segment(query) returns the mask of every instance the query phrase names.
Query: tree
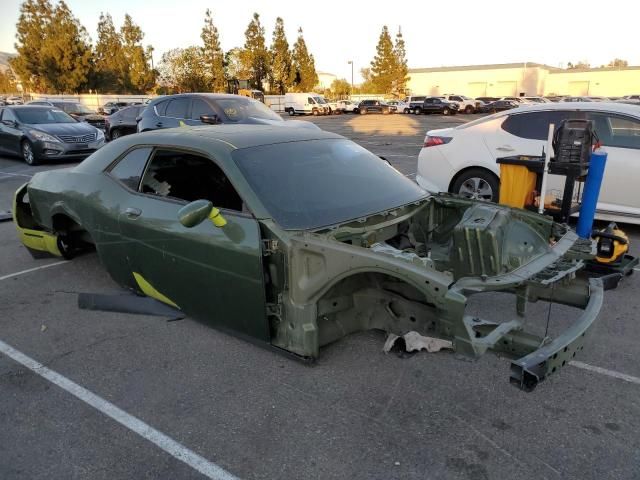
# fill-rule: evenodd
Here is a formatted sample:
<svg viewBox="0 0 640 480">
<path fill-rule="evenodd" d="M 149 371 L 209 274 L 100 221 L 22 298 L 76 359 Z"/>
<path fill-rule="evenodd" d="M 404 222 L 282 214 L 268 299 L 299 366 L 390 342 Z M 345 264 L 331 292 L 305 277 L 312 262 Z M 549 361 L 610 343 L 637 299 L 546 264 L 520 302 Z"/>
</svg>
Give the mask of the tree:
<svg viewBox="0 0 640 480">
<path fill-rule="evenodd" d="M 408 74 L 408 68 L 407 64 L 405 43 L 401 31 L 400 26 L 395 40 L 394 51 L 395 60 L 396 64 L 392 92 L 397 95 L 405 95 L 406 84 L 409 79 Z"/>
<path fill-rule="evenodd" d="M 392 93 L 397 79 L 398 65 L 396 54 L 387 26 L 383 26 L 376 49 L 377 52 L 371 64 L 371 78 L 376 90 L 382 93 Z"/>
<path fill-rule="evenodd" d="M 606 66 L 609 67 L 614 67 L 619 68 L 628 66 L 628 61 L 622 59 L 616 58 L 615 58 Z"/>
<path fill-rule="evenodd" d="M 10 69 L 8 69 L 4 72 L 0 69 L 0 93 L 15 93 L 17 89 L 14 76 L 12 74 Z"/>
<path fill-rule="evenodd" d="M 134 23 L 130 15 L 125 14 L 124 22 L 120 30 L 122 45 L 123 56 L 126 63 L 126 71 L 124 87 L 125 92 L 130 93 L 144 93 L 150 90 L 154 86 L 156 79 L 156 73 L 150 67 L 149 51 L 142 46 L 142 42 L 144 35 L 139 26 Z"/>
<path fill-rule="evenodd" d="M 356 89 L 358 93 L 383 93 L 379 91 L 378 92 L 377 87 L 374 83 L 372 73 L 370 68 L 362 68 L 360 71 L 363 81 Z"/>
<path fill-rule="evenodd" d="M 590 68 L 590 64 L 585 60 L 581 61 L 580 61 L 575 64 L 571 63 L 573 62 L 568 62 L 567 65 L 567 69 L 586 69 Z"/>
<path fill-rule="evenodd" d="M 253 18 L 249 24 L 245 32 L 245 41 L 244 48 L 241 55 L 241 60 L 245 68 L 249 74 L 249 78 L 253 88 L 263 90 L 263 81 L 266 80 L 269 74 L 269 53 L 266 47 L 264 34 L 265 34 L 264 27 L 261 25 L 258 13 L 254 13 Z"/>
<path fill-rule="evenodd" d="M 121 38 L 114 25 L 110 13 L 105 15 L 101 13 L 97 27 L 98 37 L 94 50 L 95 74 L 95 88 L 105 93 L 118 93 L 124 91 L 126 80 L 127 68 L 123 50 Z"/>
<path fill-rule="evenodd" d="M 226 85 L 224 63 L 224 54 L 220 45 L 219 34 L 217 29 L 214 24 L 211 11 L 207 9 L 205 15 L 205 24 L 201 33 L 201 37 L 203 42 L 202 55 L 206 71 L 209 77 L 208 90 L 215 92 L 224 92 L 226 89 Z"/>
<path fill-rule="evenodd" d="M 18 55 L 11 63 L 25 87 L 41 92 L 53 91 L 57 93 L 76 92 L 86 85 L 91 64 L 92 54 L 87 33 L 84 28 L 74 16 L 64 1 L 60 1 L 54 8 L 47 0 L 26 0 L 21 6 L 19 19 L 17 25 L 17 41 L 15 45 Z"/>
<path fill-rule="evenodd" d="M 284 29 L 283 19 L 278 16 L 272 38 L 272 42 L 270 50 L 271 62 L 271 73 L 269 83 L 272 90 L 281 95 L 285 94 L 288 87 L 292 84 L 293 78 L 292 61 L 291 54 Z"/>
<path fill-rule="evenodd" d="M 203 53 L 200 47 L 193 46 L 183 49 L 176 48 L 164 53 L 159 67 L 160 77 L 160 85 L 165 93 L 174 93 L 197 92 L 205 91 L 210 81 L 209 73 L 204 63 Z"/>
<path fill-rule="evenodd" d="M 335 79 L 332 83 L 330 87 L 331 93 L 336 97 L 345 97 L 351 94 L 351 86 L 349 82 L 345 79 Z"/>
<path fill-rule="evenodd" d="M 231 49 L 225 53 L 224 61 L 225 75 L 227 79 L 247 79 L 250 74 L 248 69 L 243 63 L 242 54 L 243 52 L 241 48 L 237 47 Z"/>
<path fill-rule="evenodd" d="M 294 90 L 301 92 L 307 92 L 312 90 L 318 83 L 318 76 L 315 69 L 315 61 L 313 55 L 309 53 L 303 35 L 302 28 L 298 29 L 298 37 L 293 47 L 292 62 L 295 74 L 294 83 Z"/>
</svg>

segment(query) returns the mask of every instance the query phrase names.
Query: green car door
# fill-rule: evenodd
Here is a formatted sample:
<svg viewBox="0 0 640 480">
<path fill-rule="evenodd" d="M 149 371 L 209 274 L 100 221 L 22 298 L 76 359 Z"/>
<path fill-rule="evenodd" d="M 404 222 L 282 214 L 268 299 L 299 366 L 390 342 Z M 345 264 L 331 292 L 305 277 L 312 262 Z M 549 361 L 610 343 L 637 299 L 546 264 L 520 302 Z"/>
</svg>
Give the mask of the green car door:
<svg viewBox="0 0 640 480">
<path fill-rule="evenodd" d="M 265 310 L 265 299 L 260 232 L 258 223 L 251 214 L 243 210 L 243 203 L 222 171 L 211 159 L 189 152 L 158 148 L 152 155 L 136 193 L 131 192 L 120 205 L 119 224 L 122 237 L 127 247 L 129 264 L 135 279 L 142 291 L 166 302 L 175 305 L 194 318 L 246 335 L 266 341 L 270 339 Z M 180 209 L 193 200 L 209 200 L 219 209 L 227 224 L 218 228 L 208 219 L 191 228 L 183 227 L 178 218 Z"/>
</svg>

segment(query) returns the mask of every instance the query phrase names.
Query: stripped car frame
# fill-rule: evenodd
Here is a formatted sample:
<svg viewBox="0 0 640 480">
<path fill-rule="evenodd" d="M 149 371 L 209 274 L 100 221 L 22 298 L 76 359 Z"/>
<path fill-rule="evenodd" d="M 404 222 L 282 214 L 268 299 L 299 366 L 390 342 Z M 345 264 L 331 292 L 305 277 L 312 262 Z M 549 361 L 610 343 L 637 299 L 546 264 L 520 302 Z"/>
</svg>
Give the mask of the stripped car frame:
<svg viewBox="0 0 640 480">
<path fill-rule="evenodd" d="M 570 361 L 583 348 L 585 337 L 603 304 L 602 282 L 579 275 L 585 260 L 593 256 L 591 241 L 580 239 L 570 228 L 532 212 L 447 195 L 430 195 L 422 191 L 414 201 L 325 226 L 310 228 L 285 228 L 268 209 L 255 184 L 250 182 L 235 154 L 251 159 L 264 155 L 264 147 L 278 150 L 298 143 L 310 152 L 323 142 L 347 142 L 374 169 L 386 168 L 384 175 L 403 176 L 367 151 L 337 135 L 324 132 L 284 132 L 268 127 L 224 126 L 213 129 L 202 128 L 170 130 L 121 139 L 73 169 L 40 173 L 15 193 L 14 219 L 23 243 L 33 252 L 42 251 L 61 256 L 70 242 L 77 246 L 93 244 L 112 277 L 122 286 L 154 297 L 212 325 L 304 359 L 317 359 L 321 348 L 353 332 L 377 329 L 400 336 L 413 331 L 425 336 L 451 340 L 455 352 L 475 359 L 489 350 L 511 357 L 511 382 L 526 392 Z M 218 164 L 246 205 L 248 213 L 218 209 L 205 200 L 163 203 L 165 218 L 175 218 L 175 224 L 165 225 L 153 235 L 172 235 L 161 255 L 169 264 L 208 235 L 222 238 L 209 248 L 225 253 L 217 271 L 233 274 L 234 282 L 214 276 L 200 279 L 228 300 L 207 314 L 211 299 L 192 295 L 172 269 L 157 277 L 143 271 L 155 261 L 146 254 L 137 265 L 126 246 L 127 263 L 111 250 L 120 243 L 144 244 L 146 238 L 128 238 L 125 206 L 137 201 L 151 201 L 139 192 L 119 191 L 108 177 L 114 162 L 139 145 L 192 151 Z M 573 324 L 555 339 L 526 331 L 526 303 L 543 300 L 583 309 Z M 516 309 L 512 317 L 503 321 L 488 320 L 465 314 L 469 297 L 482 292 L 507 292 L 517 296 Z M 249 305 L 255 308 L 255 317 L 233 317 Z M 250 281 L 254 292 L 247 295 L 244 280 Z M 200 237 L 188 237 L 196 229 Z"/>
</svg>

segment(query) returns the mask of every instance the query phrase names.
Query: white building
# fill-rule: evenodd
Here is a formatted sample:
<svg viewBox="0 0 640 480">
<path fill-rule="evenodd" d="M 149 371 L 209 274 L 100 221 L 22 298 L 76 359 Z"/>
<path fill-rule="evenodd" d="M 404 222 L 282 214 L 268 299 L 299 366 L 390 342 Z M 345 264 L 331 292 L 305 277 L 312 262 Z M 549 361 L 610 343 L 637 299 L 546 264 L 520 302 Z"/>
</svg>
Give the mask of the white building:
<svg viewBox="0 0 640 480">
<path fill-rule="evenodd" d="M 462 66 L 409 69 L 410 79 L 407 84 L 410 95 L 442 95 L 446 93 L 456 93 L 466 95 L 474 98 L 482 96 L 496 97 L 525 95 L 620 96 L 637 93 L 640 89 L 640 66 L 615 68 L 611 67 L 567 70 L 531 62 L 519 63 Z"/>
<path fill-rule="evenodd" d="M 317 71 L 318 79 L 318 83 L 316 88 L 324 90 L 330 88 L 333 81 L 337 79 L 337 75 L 330 73 Z"/>
</svg>

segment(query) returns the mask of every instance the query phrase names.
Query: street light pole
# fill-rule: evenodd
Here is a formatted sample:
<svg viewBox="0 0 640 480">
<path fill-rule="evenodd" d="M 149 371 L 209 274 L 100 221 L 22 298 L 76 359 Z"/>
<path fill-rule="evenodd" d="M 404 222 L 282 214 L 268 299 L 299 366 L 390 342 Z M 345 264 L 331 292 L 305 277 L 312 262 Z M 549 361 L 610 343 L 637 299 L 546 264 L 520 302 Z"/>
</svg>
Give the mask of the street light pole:
<svg viewBox="0 0 640 480">
<path fill-rule="evenodd" d="M 354 80 L 353 65 L 353 61 L 351 60 L 347 63 L 351 65 L 351 95 L 355 94 L 354 93 Z"/>
</svg>

